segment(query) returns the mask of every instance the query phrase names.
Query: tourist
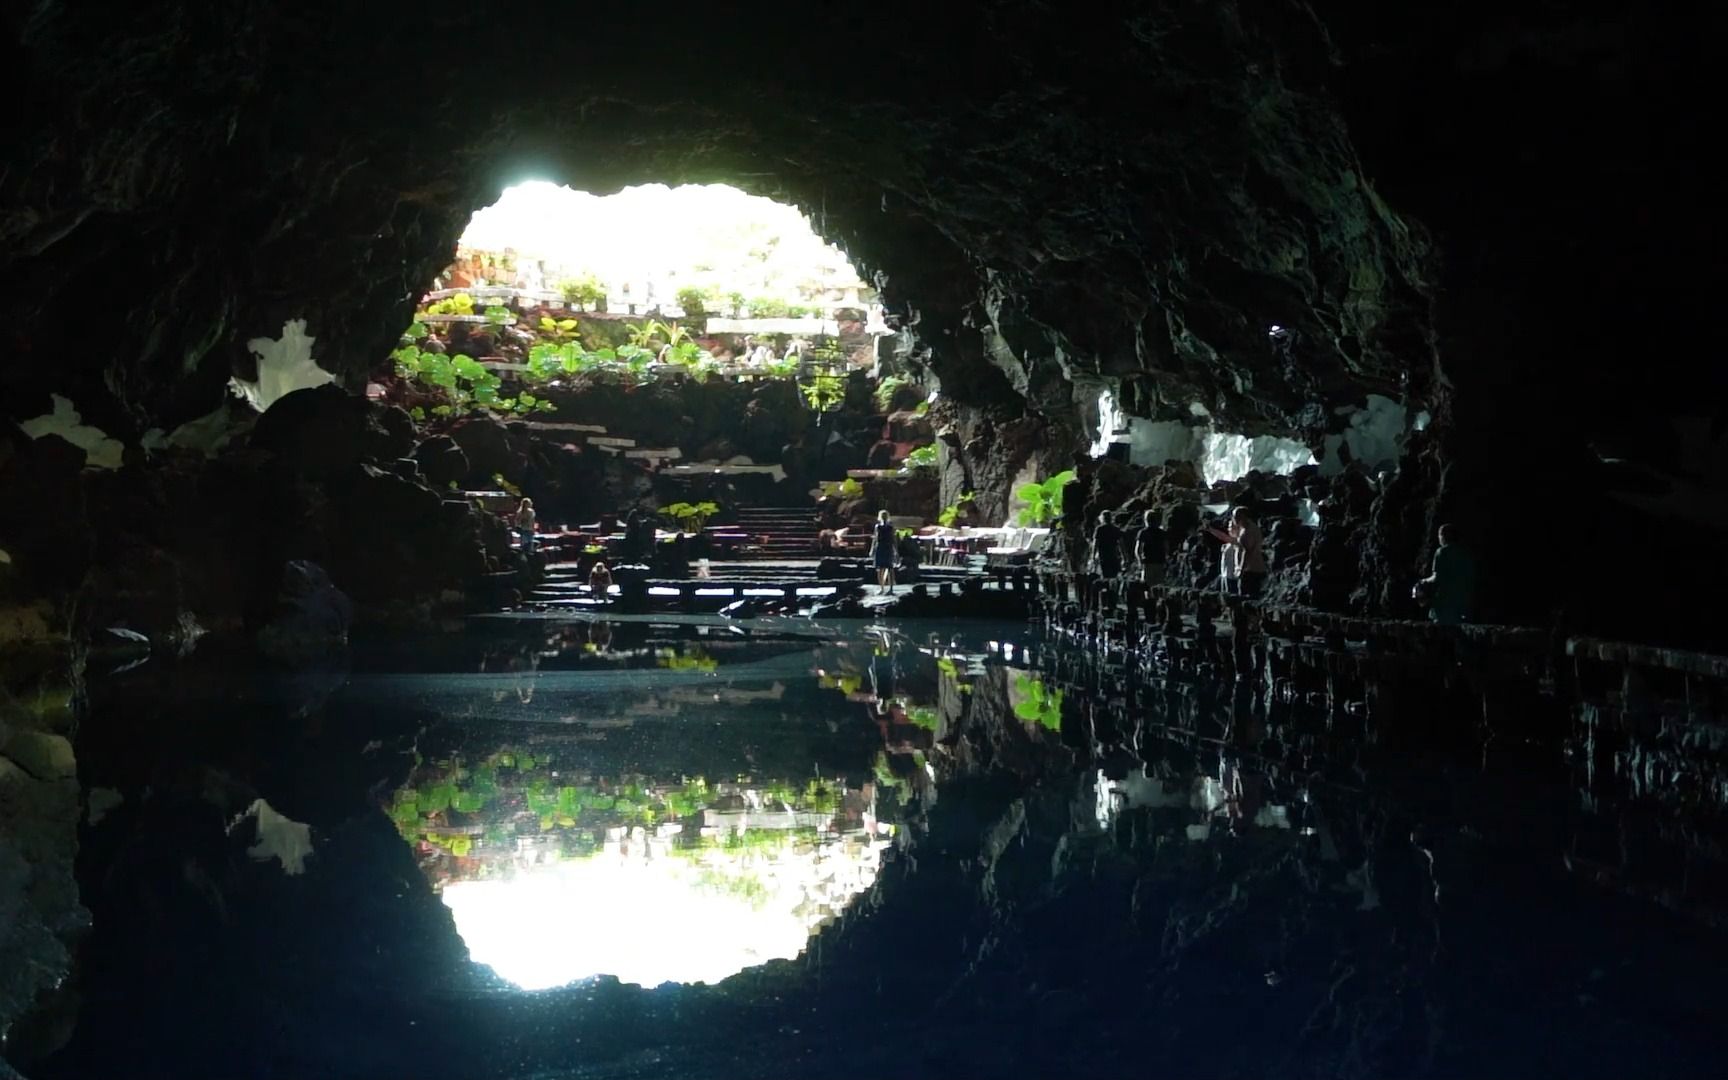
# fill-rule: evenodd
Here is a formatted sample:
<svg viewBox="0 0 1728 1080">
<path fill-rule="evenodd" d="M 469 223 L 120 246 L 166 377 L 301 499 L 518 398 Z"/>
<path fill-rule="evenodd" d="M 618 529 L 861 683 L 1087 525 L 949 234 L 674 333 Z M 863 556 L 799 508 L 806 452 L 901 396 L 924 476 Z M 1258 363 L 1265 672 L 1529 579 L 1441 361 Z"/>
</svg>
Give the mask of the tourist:
<svg viewBox="0 0 1728 1080">
<path fill-rule="evenodd" d="M 1435 553 L 1431 574 L 1418 584 L 1418 595 L 1425 591 L 1429 600 L 1429 618 L 1437 624 L 1454 625 L 1471 621 L 1476 577 L 1475 561 L 1469 551 L 1457 542 L 1457 529 L 1448 523 L 1440 527 L 1437 534 L 1439 545 Z"/>
<path fill-rule="evenodd" d="M 1212 528 L 1208 530 L 1226 546 L 1226 551 L 1234 551 L 1236 560 L 1236 581 L 1232 593 L 1245 599 L 1257 599 L 1263 590 L 1268 571 L 1263 549 L 1264 545 L 1263 535 L 1259 527 L 1245 508 L 1239 507 L 1232 512 L 1228 531 Z"/>
<path fill-rule="evenodd" d="M 1135 549 L 1142 581 L 1147 586 L 1158 586 L 1164 583 L 1166 571 L 1167 540 L 1157 511 L 1148 509 L 1143 516 L 1143 525 L 1136 536 Z"/>
<path fill-rule="evenodd" d="M 1220 594 L 1226 597 L 1238 595 L 1240 584 L 1240 561 L 1239 550 L 1226 542 L 1220 551 L 1219 558 L 1218 584 Z"/>
<path fill-rule="evenodd" d="M 611 572 L 605 563 L 597 560 L 591 569 L 589 577 L 589 586 L 591 594 L 597 597 L 607 597 L 613 584 Z"/>
<path fill-rule="evenodd" d="M 871 556 L 873 565 L 876 571 L 880 594 L 890 593 L 895 585 L 896 538 L 894 527 L 890 521 L 888 510 L 882 510 L 878 514 L 872 535 Z"/>
<path fill-rule="evenodd" d="M 1122 570 L 1122 531 L 1111 520 L 1108 511 L 1099 514 L 1092 538 L 1092 560 L 1094 571 L 1103 578 L 1113 579 L 1119 576 Z"/>
<path fill-rule="evenodd" d="M 1113 591 L 1122 569 L 1122 530 L 1111 521 L 1109 512 L 1101 512 L 1098 517 L 1091 541 L 1091 566 L 1094 574 L 1093 593 L 1087 600 L 1087 609 L 1097 611 L 1104 607 L 1108 599 L 1113 604 Z"/>
<path fill-rule="evenodd" d="M 519 537 L 523 552 L 532 553 L 536 548 L 536 515 L 531 498 L 522 498 L 514 516 L 513 525 Z"/>
</svg>

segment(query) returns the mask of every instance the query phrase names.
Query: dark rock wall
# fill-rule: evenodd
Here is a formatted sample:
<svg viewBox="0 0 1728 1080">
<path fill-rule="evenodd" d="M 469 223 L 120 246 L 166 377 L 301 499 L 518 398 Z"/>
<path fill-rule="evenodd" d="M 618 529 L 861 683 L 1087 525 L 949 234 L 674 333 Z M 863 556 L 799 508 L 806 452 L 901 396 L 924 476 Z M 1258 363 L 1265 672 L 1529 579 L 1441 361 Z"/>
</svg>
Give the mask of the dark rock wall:
<svg viewBox="0 0 1728 1080">
<path fill-rule="evenodd" d="M 872 6 L 867 19 L 825 23 L 791 3 L 693 10 L 668 34 L 661 13 L 572 14 L 559 5 L 513 7 L 511 18 L 452 4 L 240 4 L 216 14 L 171 1 L 119 14 L 49 0 L 6 16 L 17 133 L 0 184 L 1 409 L 18 419 L 47 411 L 47 391 L 65 392 L 94 424 L 125 440 L 208 412 L 230 373 L 251 368 L 245 342 L 306 317 L 320 360 L 352 387 L 382 357 L 471 212 L 513 179 L 540 174 L 598 192 L 641 181 L 725 181 L 797 203 L 870 274 L 922 345 L 945 397 L 980 417 L 1032 415 L 1057 457 L 1080 445 L 1076 386 L 1113 385 L 1134 415 L 1170 420 L 1200 402 L 1223 430 L 1318 439 L 1370 391 L 1433 414 L 1429 454 L 1368 525 L 1373 578 L 1356 591 L 1357 604 L 1377 611 L 1408 590 L 1440 517 L 1459 516 L 1474 532 L 1503 615 L 1662 633 L 1669 622 L 1639 616 L 1650 593 L 1697 577 L 1719 502 L 1722 369 L 1687 376 L 1709 286 L 1684 270 L 1721 249 L 1720 216 L 1687 163 L 1703 138 L 1704 28 L 1671 13 L 1612 3 L 1590 12 L 1469 4 L 1409 12 L 1332 4 L 1104 3 L 1077 14 L 1041 2 Z M 1573 527 L 1567 544 L 1531 540 L 1552 521 Z M 981 442 L 975 472 L 1007 474 Z M 1624 568 L 1625 548 L 1670 553 Z M 1631 503 L 1605 495 L 1610 484 L 1636 485 Z M 1624 587 L 1586 580 L 1610 564 Z"/>
</svg>

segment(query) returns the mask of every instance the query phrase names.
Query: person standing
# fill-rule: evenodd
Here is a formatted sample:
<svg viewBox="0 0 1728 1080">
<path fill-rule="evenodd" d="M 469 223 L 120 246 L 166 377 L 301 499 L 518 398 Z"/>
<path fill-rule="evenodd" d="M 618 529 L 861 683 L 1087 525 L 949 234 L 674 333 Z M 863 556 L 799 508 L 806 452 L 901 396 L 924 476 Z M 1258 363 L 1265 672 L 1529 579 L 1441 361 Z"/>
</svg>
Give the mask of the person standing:
<svg viewBox="0 0 1728 1080">
<path fill-rule="evenodd" d="M 1419 590 L 1425 587 L 1430 599 L 1429 618 L 1437 624 L 1454 625 L 1470 621 L 1473 614 L 1476 571 L 1475 560 L 1468 550 L 1457 542 L 1457 529 L 1448 523 L 1439 527 L 1438 534 L 1439 546 L 1435 553 L 1431 574 L 1419 583 Z"/>
<path fill-rule="evenodd" d="M 1150 588 L 1164 584 L 1166 572 L 1167 539 L 1157 511 L 1147 510 L 1143 516 L 1143 524 L 1135 539 L 1135 549 L 1142 582 Z"/>
<path fill-rule="evenodd" d="M 1245 508 L 1239 507 L 1232 512 L 1229 531 L 1213 528 L 1208 530 L 1226 546 L 1226 556 L 1233 552 L 1236 576 L 1233 593 L 1246 599 L 1257 599 L 1263 590 L 1268 571 L 1264 553 L 1264 539 L 1260 528 Z"/>
<path fill-rule="evenodd" d="M 876 571 L 880 594 L 890 593 L 895 585 L 896 535 L 887 510 L 882 510 L 878 514 L 872 533 L 871 558 Z"/>
<path fill-rule="evenodd" d="M 536 514 L 531 498 L 522 498 L 514 517 L 513 523 L 520 540 L 522 551 L 532 553 L 536 548 Z"/>
</svg>

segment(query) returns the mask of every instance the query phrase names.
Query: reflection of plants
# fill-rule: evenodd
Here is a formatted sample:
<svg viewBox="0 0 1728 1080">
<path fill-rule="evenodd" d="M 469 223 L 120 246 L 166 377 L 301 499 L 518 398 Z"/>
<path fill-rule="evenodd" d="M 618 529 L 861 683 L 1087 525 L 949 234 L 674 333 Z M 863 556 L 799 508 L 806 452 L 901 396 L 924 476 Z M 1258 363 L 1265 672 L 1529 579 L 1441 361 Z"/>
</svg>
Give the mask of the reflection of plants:
<svg viewBox="0 0 1728 1080">
<path fill-rule="evenodd" d="M 964 693 L 970 693 L 972 689 L 971 684 L 963 679 L 961 670 L 954 660 L 948 657 L 938 657 L 936 663 L 940 677 L 952 681 L 959 692 Z"/>
<path fill-rule="evenodd" d="M 1023 526 L 1045 526 L 1063 513 L 1063 489 L 1077 476 L 1073 470 L 1065 470 L 1041 482 L 1023 484 L 1015 491 L 1015 496 L 1027 505 L 1018 513 L 1017 522 Z"/>
<path fill-rule="evenodd" d="M 819 678 L 819 685 L 824 689 L 836 689 L 849 696 L 857 692 L 862 686 L 862 677 L 855 674 L 836 675 L 824 674 Z"/>
<path fill-rule="evenodd" d="M 698 649 L 692 648 L 683 654 L 679 654 L 670 650 L 664 650 L 662 655 L 657 656 L 656 661 L 658 667 L 673 671 L 691 671 L 712 672 L 717 670 L 719 662 Z"/>
<path fill-rule="evenodd" d="M 697 503 L 676 502 L 661 508 L 659 513 L 680 526 L 685 533 L 693 534 L 701 531 L 709 518 L 718 513 L 719 506 L 709 500 Z"/>
<path fill-rule="evenodd" d="M 1061 725 L 1061 713 L 1064 691 L 1060 689 L 1047 689 L 1042 679 L 1022 675 L 1016 677 L 1015 688 L 1021 699 L 1014 707 L 1015 715 L 1021 720 L 1038 725 L 1052 731 L 1059 730 Z"/>
<path fill-rule="evenodd" d="M 921 729 L 934 732 L 937 728 L 939 720 L 939 714 L 934 708 L 919 706 L 908 710 L 907 715 L 909 722 Z"/>
</svg>

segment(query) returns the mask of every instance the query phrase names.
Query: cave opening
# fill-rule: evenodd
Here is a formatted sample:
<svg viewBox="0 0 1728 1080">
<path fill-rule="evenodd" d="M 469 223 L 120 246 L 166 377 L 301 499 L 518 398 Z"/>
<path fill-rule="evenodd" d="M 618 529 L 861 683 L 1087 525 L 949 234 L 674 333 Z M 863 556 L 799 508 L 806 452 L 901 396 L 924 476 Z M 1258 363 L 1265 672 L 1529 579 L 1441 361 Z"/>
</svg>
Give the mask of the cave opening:
<svg viewBox="0 0 1728 1080">
<path fill-rule="evenodd" d="M 1709 275 L 1675 273 L 1723 251 L 1721 203 L 1693 163 L 1711 139 L 1712 35 L 1661 5 L 1215 5 L 877 4 L 829 23 L 799 4 L 603 7 L 254 3 L 207 10 L 170 0 L 129 16 L 47 0 L 0 24 L 17 90 L 0 200 L 0 1073 L 32 1076 L 1065 1075 L 1162 1067 L 1205 1075 L 1715 1075 L 1728 1043 L 1706 1008 L 1728 954 L 1721 715 L 1727 710 L 1725 368 L 1694 363 L 1709 320 Z M 752 199 L 772 199 L 817 263 L 794 273 L 742 225 L 743 262 L 664 255 Z M 707 191 L 707 209 L 625 213 L 621 205 Z"/>
</svg>

